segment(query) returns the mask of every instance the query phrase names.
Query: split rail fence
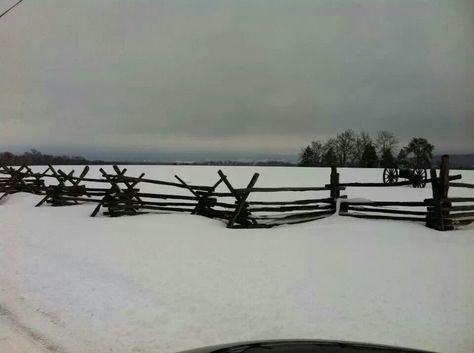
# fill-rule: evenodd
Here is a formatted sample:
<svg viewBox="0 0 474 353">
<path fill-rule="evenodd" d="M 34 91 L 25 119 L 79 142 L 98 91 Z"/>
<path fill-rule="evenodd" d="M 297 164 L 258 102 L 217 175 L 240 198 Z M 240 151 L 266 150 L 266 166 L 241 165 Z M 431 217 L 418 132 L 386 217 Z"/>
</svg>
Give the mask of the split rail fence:
<svg viewBox="0 0 474 353">
<path fill-rule="evenodd" d="M 364 201 L 348 199 L 340 192 L 352 187 L 393 187 L 413 184 L 409 181 L 390 183 L 340 183 L 338 171 L 334 166 L 331 170 L 329 183 L 321 187 L 257 187 L 258 173 L 254 174 L 245 188 L 235 188 L 224 173 L 219 169 L 217 181 L 209 186 L 188 184 L 176 174 L 175 182 L 147 179 L 144 173 L 136 177 L 126 175 L 127 169 L 113 166 L 114 173 L 109 173 L 100 168 L 101 178 L 88 178 L 89 167 L 85 166 L 77 176 L 74 170 L 67 173 L 50 165 L 44 172 L 34 172 L 29 166 L 23 165 L 17 168 L 5 166 L 0 167 L 0 202 L 9 194 L 20 192 L 27 192 L 43 196 L 36 206 L 47 204 L 54 206 L 65 206 L 91 202 L 97 204 L 90 216 L 95 217 L 102 209 L 104 215 L 114 217 L 154 212 L 165 213 L 184 212 L 224 220 L 229 228 L 268 228 L 284 224 L 293 224 L 313 221 L 337 213 L 341 216 L 375 219 L 384 219 L 423 222 L 428 227 L 442 231 L 451 230 L 474 222 L 474 197 L 448 197 L 449 187 L 474 189 L 474 184 L 452 182 L 461 179 L 461 175 L 449 175 L 448 156 L 443 156 L 439 174 L 432 168 L 430 178 L 424 181 L 432 186 L 432 198 L 416 201 Z M 183 190 L 187 193 L 168 194 L 144 192 L 139 188 L 145 184 L 165 186 Z M 294 195 L 309 194 L 312 196 L 296 197 L 292 200 L 282 199 L 277 201 L 259 200 L 255 194 L 282 193 Z M 216 191 L 219 186 L 225 186 L 225 192 Z M 322 193 L 320 197 L 314 198 L 314 192 Z M 94 188 L 86 185 L 93 182 Z M 46 179 L 50 179 L 51 183 L 45 183 Z"/>
</svg>

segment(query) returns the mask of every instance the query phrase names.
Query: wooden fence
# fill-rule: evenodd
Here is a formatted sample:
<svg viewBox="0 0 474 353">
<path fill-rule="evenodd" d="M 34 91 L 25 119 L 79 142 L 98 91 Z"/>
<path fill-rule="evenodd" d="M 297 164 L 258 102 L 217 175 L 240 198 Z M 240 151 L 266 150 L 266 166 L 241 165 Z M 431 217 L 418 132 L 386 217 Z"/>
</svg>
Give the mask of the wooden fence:
<svg viewBox="0 0 474 353">
<path fill-rule="evenodd" d="M 449 175 L 449 158 L 446 154 L 442 159 L 439 176 L 433 167 L 430 171 L 430 179 L 423 180 L 431 185 L 433 197 L 419 201 L 342 201 L 339 214 L 345 216 L 374 219 L 384 219 L 423 222 L 427 227 L 443 231 L 456 229 L 457 227 L 469 224 L 474 222 L 474 198 L 470 197 L 462 198 L 449 198 L 448 193 L 449 187 L 459 187 L 474 188 L 474 184 L 460 183 L 454 183 L 450 181 L 461 179 L 461 175 Z M 380 186 L 378 183 L 344 183 L 343 185 L 347 187 L 363 187 Z M 410 181 L 384 184 L 383 186 L 391 186 L 410 185 Z M 453 205 L 453 203 L 464 203 L 459 206 Z"/>
<path fill-rule="evenodd" d="M 461 175 L 449 175 L 448 157 L 444 155 L 439 175 L 432 168 L 430 179 L 425 180 L 432 188 L 434 197 L 420 201 L 364 201 L 347 199 L 340 192 L 351 187 L 393 187 L 413 184 L 409 181 L 390 183 L 340 183 L 337 168 L 332 168 L 328 184 L 320 187 L 256 187 L 259 176 L 256 172 L 245 188 L 235 188 L 225 174 L 220 169 L 217 174 L 218 180 L 210 186 L 188 184 L 177 175 L 175 182 L 147 179 L 144 173 L 136 177 L 126 175 L 127 169 L 113 166 L 114 173 L 108 173 L 100 168 L 101 178 L 86 178 L 89 171 L 88 165 L 76 176 L 74 170 L 67 173 L 50 165 L 43 173 L 33 172 L 31 168 L 25 165 L 17 168 L 1 166 L 0 173 L 7 176 L 0 176 L 0 201 L 10 194 L 18 192 L 28 192 L 44 196 L 36 206 L 47 204 L 54 206 L 66 206 L 88 202 L 97 204 L 90 216 L 95 217 L 102 209 L 104 215 L 115 217 L 153 212 L 166 213 L 184 212 L 223 220 L 229 228 L 267 228 L 285 224 L 292 224 L 312 221 L 326 217 L 336 213 L 338 199 L 340 204 L 339 215 L 361 218 L 398 220 L 424 222 L 427 227 L 439 230 L 450 230 L 474 222 L 474 197 L 452 198 L 448 197 L 449 187 L 474 188 L 473 184 L 452 182 L 461 178 Z M 183 190 L 186 194 L 168 194 L 144 192 L 139 188 L 145 184 L 166 186 Z M 291 200 L 283 199 L 272 201 L 258 199 L 257 195 L 282 192 L 298 195 Z M 225 192 L 216 192 L 220 185 L 225 187 Z M 95 183 L 96 187 L 90 187 L 85 183 Z M 52 183 L 44 183 L 47 178 L 52 179 Z M 318 197 L 313 196 L 315 192 L 323 194 Z"/>
</svg>

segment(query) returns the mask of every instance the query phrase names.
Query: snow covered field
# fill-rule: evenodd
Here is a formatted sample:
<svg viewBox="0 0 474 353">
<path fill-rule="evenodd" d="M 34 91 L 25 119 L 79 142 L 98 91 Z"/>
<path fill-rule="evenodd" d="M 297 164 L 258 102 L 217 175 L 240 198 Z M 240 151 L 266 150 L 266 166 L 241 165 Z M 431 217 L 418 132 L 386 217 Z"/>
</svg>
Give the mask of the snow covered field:
<svg viewBox="0 0 474 353">
<path fill-rule="evenodd" d="M 117 218 L 89 217 L 95 205 L 87 204 L 70 207 L 34 207 L 41 197 L 27 194 L 15 194 L 0 203 L 0 320 L 25 331 L 34 340 L 54 352 L 76 353 L 94 352 L 172 352 L 198 346 L 253 339 L 304 338 L 349 340 L 398 345 L 444 352 L 474 352 L 474 225 L 452 232 L 438 232 L 414 223 L 378 220 L 366 220 L 335 216 L 304 224 L 265 229 L 226 229 L 223 222 L 185 214 L 161 215 L 156 214 Z M 329 182 L 329 168 L 222 167 L 235 187 L 245 187 L 254 171 L 261 174 L 256 186 L 321 186 Z M 217 167 L 175 166 L 127 166 L 127 175 L 136 176 L 145 171 L 146 177 L 172 181 L 175 173 L 190 183 L 210 185 L 217 181 Z M 351 188 L 342 194 L 376 200 L 421 200 L 430 196 L 430 189 L 396 188 Z M 341 181 L 381 181 L 382 170 L 340 169 Z M 474 183 L 474 171 L 462 171 L 464 181 Z M 450 196 L 467 196 L 466 190 L 451 189 Z M 329 192 L 301 193 L 302 196 L 324 197 Z M 153 191 L 171 189 L 148 186 L 141 189 Z M 270 197 L 280 199 L 289 195 L 275 193 Z M 0 336 L 0 351 L 5 352 L 1 345 L 8 340 Z M 98 175 L 98 167 L 92 167 L 93 174 Z"/>
</svg>

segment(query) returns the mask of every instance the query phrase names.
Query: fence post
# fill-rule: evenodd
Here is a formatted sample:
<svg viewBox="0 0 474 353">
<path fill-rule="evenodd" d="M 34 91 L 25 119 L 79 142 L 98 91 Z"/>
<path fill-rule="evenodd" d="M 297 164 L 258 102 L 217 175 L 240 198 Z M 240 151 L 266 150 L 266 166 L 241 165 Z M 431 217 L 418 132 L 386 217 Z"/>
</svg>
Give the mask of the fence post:
<svg viewBox="0 0 474 353">
<path fill-rule="evenodd" d="M 210 209 L 212 211 L 212 207 L 217 203 L 217 198 L 212 198 L 210 197 L 223 180 L 221 176 L 218 181 L 205 193 L 201 194 L 201 196 L 198 201 L 197 205 L 191 213 L 191 214 L 206 215 Z"/>
<path fill-rule="evenodd" d="M 433 198 L 433 205 L 428 207 L 428 213 L 426 221 L 426 225 L 427 227 L 443 231 L 452 229 L 452 225 L 449 218 L 451 203 L 447 201 L 449 188 L 449 155 L 443 155 L 441 161 L 439 176 L 438 178 L 435 168 L 431 168 L 430 172 Z"/>
<path fill-rule="evenodd" d="M 442 230 L 452 230 L 452 223 L 449 217 L 450 213 L 449 209 L 451 206 L 451 202 L 447 201 L 449 188 L 449 155 L 443 155 L 441 162 L 439 180 L 440 202 L 441 213 L 442 217 Z"/>
<path fill-rule="evenodd" d="M 449 184 L 449 156 L 447 155 L 443 155 L 442 158 L 441 163 L 439 180 L 441 192 L 441 198 L 445 200 L 448 196 Z"/>
<path fill-rule="evenodd" d="M 330 193 L 331 198 L 335 200 L 340 197 L 339 182 L 339 173 L 337 173 L 337 168 L 334 166 L 332 166 L 331 169 L 330 182 L 331 186 Z"/>
<path fill-rule="evenodd" d="M 248 215 L 246 211 L 247 205 L 246 201 L 251 192 L 252 191 L 246 191 L 238 196 L 236 204 L 236 208 L 234 213 L 227 225 L 227 228 L 232 228 L 235 222 L 237 222 L 241 223 L 241 220 L 238 218 L 242 216 L 244 217 L 246 222 L 247 222 L 247 215 Z M 247 186 L 246 190 L 252 189 L 256 182 L 260 174 L 256 173 L 255 172 L 251 180 Z"/>
</svg>

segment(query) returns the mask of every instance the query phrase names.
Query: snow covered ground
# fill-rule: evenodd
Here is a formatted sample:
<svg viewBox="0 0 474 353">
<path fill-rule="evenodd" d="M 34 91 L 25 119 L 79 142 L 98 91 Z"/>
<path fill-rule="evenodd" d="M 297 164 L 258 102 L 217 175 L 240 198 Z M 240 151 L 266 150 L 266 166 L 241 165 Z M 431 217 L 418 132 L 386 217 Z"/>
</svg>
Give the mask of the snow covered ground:
<svg viewBox="0 0 474 353">
<path fill-rule="evenodd" d="M 154 214 L 120 218 L 88 217 L 95 205 L 87 204 L 70 207 L 34 207 L 41 197 L 27 194 L 15 194 L 0 203 L 0 352 L 7 352 L 11 330 L 23 330 L 36 343 L 55 353 L 116 352 L 172 352 L 197 346 L 252 339 L 307 338 L 349 340 L 398 345 L 444 352 L 474 352 L 474 225 L 452 232 L 436 232 L 416 223 L 357 219 L 335 216 L 304 224 L 257 230 L 226 229 L 221 221 L 183 214 L 163 215 Z M 222 167 L 235 187 L 246 185 L 255 170 L 261 174 L 256 186 L 321 186 L 329 182 L 329 170 L 324 168 Z M 135 176 L 145 170 L 146 177 L 171 180 L 176 173 L 189 183 L 210 185 L 217 180 L 216 167 L 166 166 L 130 166 L 127 175 Z M 350 188 L 345 194 L 377 200 L 420 200 L 430 196 L 431 189 L 395 188 Z M 340 169 L 341 181 L 381 181 L 381 170 Z M 463 181 L 474 183 L 474 171 L 463 171 Z M 467 195 L 466 190 L 452 190 L 449 195 Z M 301 195 L 320 197 L 329 195 L 321 192 Z M 149 186 L 143 190 L 167 190 Z M 273 194 L 272 199 L 289 196 Z M 99 174 L 96 166 L 92 174 Z"/>
</svg>

